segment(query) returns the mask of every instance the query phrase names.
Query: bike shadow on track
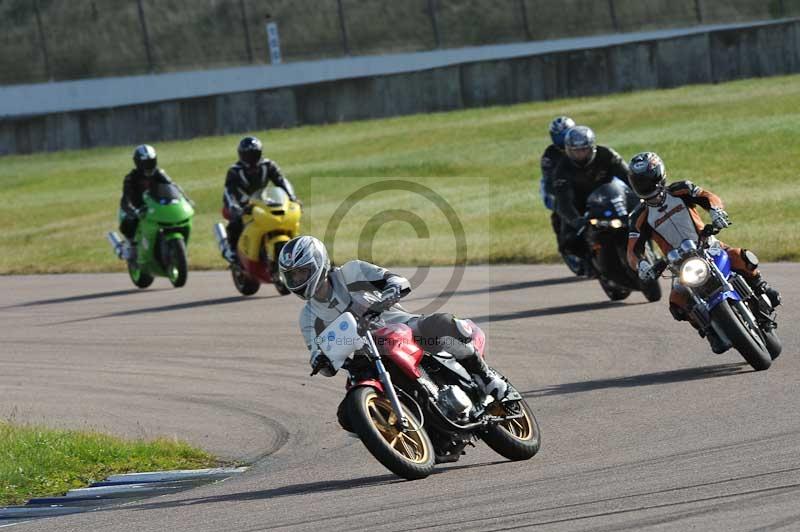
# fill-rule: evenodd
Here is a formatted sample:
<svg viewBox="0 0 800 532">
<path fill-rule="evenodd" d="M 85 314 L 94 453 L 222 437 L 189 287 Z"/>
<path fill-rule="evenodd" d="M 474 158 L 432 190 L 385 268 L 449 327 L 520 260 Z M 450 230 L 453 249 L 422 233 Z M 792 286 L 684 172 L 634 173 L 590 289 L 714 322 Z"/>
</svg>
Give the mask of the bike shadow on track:
<svg viewBox="0 0 800 532">
<path fill-rule="evenodd" d="M 110 313 L 97 316 L 87 317 L 44 324 L 41 326 L 49 326 L 76 323 L 103 319 L 125 317 L 143 314 L 151 314 L 176 311 L 181 311 L 189 309 L 252 301 L 261 301 L 268 299 L 282 297 L 278 295 L 271 295 L 269 296 L 253 297 L 233 296 L 180 303 L 169 305 L 161 305 L 153 307 L 140 308 Z"/>
<path fill-rule="evenodd" d="M 81 302 L 91 300 L 109 298 L 146 292 L 137 288 L 111 291 L 56 298 L 38 300 L 14 304 L 0 307 L 0 310 L 6 309 L 30 307 L 34 306 Z M 149 292 L 161 291 L 169 289 L 154 288 L 146 291 Z"/>
<path fill-rule="evenodd" d="M 642 374 L 586 381 L 571 382 L 548 386 L 543 388 L 520 392 L 524 397 L 532 398 L 555 395 L 564 395 L 574 393 L 579 393 L 612 388 L 623 388 L 675 383 L 696 380 L 723 377 L 748 373 L 753 371 L 745 362 L 731 363 Z"/>
<path fill-rule="evenodd" d="M 597 310 L 627 307 L 648 304 L 648 302 L 638 302 L 630 303 L 606 300 L 592 303 L 582 303 L 559 306 L 531 309 L 506 313 L 494 313 L 478 316 L 469 317 L 476 323 L 481 323 L 514 320 L 527 318 L 586 312 Z"/>
<path fill-rule="evenodd" d="M 215 496 L 193 498 L 171 501 L 164 501 L 140 504 L 130 509 L 137 510 L 146 510 L 181 507 L 202 504 L 209 504 L 223 502 L 237 502 L 255 500 L 266 500 L 281 497 L 338 491 L 408 482 L 392 474 L 379 475 L 352 479 L 314 482 L 296 484 L 263 490 L 241 492 Z M 506 459 L 487 463 L 458 465 L 442 464 L 434 470 L 433 475 L 463 469 L 470 469 L 509 463 Z"/>
<path fill-rule="evenodd" d="M 508 283 L 500 285 L 494 285 L 475 289 L 465 290 L 457 290 L 445 292 L 438 294 L 437 298 L 449 298 L 455 296 L 460 296 L 477 295 L 485 293 L 491 293 L 518 290 L 548 286 L 573 283 L 586 281 L 591 279 L 574 276 L 554 278 Z M 416 297 L 404 298 L 404 301 L 410 301 L 428 299 L 428 296 L 420 296 Z"/>
</svg>

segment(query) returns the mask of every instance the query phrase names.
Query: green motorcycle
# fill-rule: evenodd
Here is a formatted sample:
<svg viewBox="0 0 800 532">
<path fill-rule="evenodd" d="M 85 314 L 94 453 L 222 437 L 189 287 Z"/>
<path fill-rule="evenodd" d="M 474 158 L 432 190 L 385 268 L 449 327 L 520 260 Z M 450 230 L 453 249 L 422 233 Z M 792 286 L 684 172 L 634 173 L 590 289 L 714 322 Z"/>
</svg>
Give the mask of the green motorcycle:
<svg viewBox="0 0 800 532">
<path fill-rule="evenodd" d="M 134 239 L 135 251 L 131 249 L 126 240 L 116 232 L 108 232 L 108 238 L 117 256 L 126 261 L 130 277 L 136 287 L 145 288 L 151 285 L 155 276 L 167 277 L 174 287 L 181 287 L 186 283 L 188 272 L 187 247 L 191 231 L 194 210 L 192 204 L 182 193 L 179 188 L 172 184 L 158 184 L 143 194 L 144 205 L 140 210 L 140 219 Z"/>
</svg>

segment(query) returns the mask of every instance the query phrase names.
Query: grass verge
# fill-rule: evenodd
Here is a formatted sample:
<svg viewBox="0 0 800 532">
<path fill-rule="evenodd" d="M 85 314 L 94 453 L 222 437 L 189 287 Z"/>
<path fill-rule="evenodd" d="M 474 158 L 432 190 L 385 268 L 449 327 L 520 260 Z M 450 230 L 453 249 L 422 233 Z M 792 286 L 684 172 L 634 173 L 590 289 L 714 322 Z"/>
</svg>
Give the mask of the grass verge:
<svg viewBox="0 0 800 532">
<path fill-rule="evenodd" d="M 21 425 L 0 421 L 0 506 L 22 503 L 32 497 L 59 495 L 70 489 L 84 487 L 94 481 L 99 481 L 112 474 L 142 471 L 205 468 L 218 465 L 218 461 L 211 455 L 177 440 L 167 439 L 158 439 L 150 441 L 128 441 L 101 433 L 67 430 L 56 430 L 33 426 Z"/>
<path fill-rule="evenodd" d="M 800 134 L 800 75 L 537 103 L 255 133 L 265 141 L 265 154 L 279 163 L 305 203 L 303 231 L 322 237 L 337 222 L 335 259 L 339 262 L 358 255 L 387 265 L 451 264 L 460 256 L 468 263 L 497 262 L 549 262 L 558 260 L 548 214 L 538 196 L 539 158 L 549 141 L 546 128 L 553 117 L 565 113 L 594 128 L 600 144 L 612 146 L 626 159 L 643 150 L 657 151 L 665 161 L 670 180 L 689 179 L 723 197 L 734 224 L 721 238 L 734 245 L 751 248 L 765 261 L 800 260 L 800 189 L 791 153 Z M 0 166 L 0 273 L 123 271 L 123 264 L 113 256 L 103 234 L 114 228 L 123 175 L 130 169 L 133 146 L 1 158 Z M 156 144 L 161 165 L 196 201 L 198 207 L 189 249 L 192 269 L 224 268 L 210 229 L 219 216 L 225 171 L 236 158 L 237 135 Z M 461 244 L 453 234 L 459 230 L 431 197 L 387 187 L 363 199 L 344 215 L 340 209 L 357 190 L 381 182 L 403 181 L 424 186 L 450 206 L 465 235 Z"/>
</svg>

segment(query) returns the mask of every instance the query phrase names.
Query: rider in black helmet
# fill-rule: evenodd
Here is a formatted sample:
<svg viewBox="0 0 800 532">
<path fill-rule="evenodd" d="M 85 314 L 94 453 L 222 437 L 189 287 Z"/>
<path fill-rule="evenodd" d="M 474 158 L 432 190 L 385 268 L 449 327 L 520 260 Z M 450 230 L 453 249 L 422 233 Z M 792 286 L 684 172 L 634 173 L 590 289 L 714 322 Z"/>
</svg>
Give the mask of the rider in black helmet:
<svg viewBox="0 0 800 532">
<path fill-rule="evenodd" d="M 627 163 L 611 148 L 597 144 L 594 132 L 588 127 L 579 125 L 572 128 L 567 132 L 565 139 L 565 156 L 559 163 L 554 172 L 555 210 L 561 218 L 561 233 L 559 241 L 559 251 L 564 255 L 571 256 L 578 260 L 581 265 L 579 274 L 590 274 L 586 258 L 588 251 L 581 235 L 586 222 L 583 217 L 586 207 L 586 200 L 593 190 L 599 186 L 609 182 L 615 177 L 620 178 L 628 185 L 630 172 Z"/>
<path fill-rule="evenodd" d="M 173 182 L 163 169 L 159 168 L 155 149 L 149 145 L 141 145 L 135 148 L 133 155 L 134 168 L 124 177 L 123 188 L 123 194 L 120 202 L 119 227 L 121 233 L 127 238 L 130 251 L 129 259 L 135 257 L 135 246 L 133 241 L 144 206 L 142 194 L 154 184 L 172 184 L 181 189 L 178 185 Z"/>
<path fill-rule="evenodd" d="M 251 194 L 267 186 L 269 182 L 284 189 L 292 201 L 298 201 L 291 183 L 283 175 L 277 164 L 270 160 L 262 157 L 262 143 L 257 137 L 247 136 L 240 141 L 237 149 L 239 160 L 229 168 L 225 180 L 223 200 L 223 215 L 229 222 L 227 227 L 228 243 L 228 248 L 223 254 L 224 258 L 231 263 L 237 262 L 236 247 L 243 228 L 241 217 L 243 213 L 244 205 Z"/>
</svg>

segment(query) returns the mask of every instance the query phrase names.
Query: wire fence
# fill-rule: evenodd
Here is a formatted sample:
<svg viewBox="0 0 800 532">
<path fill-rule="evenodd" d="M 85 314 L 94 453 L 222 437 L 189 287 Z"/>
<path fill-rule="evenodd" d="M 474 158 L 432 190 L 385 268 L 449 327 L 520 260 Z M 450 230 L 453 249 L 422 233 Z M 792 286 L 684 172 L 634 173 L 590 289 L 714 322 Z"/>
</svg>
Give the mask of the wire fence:
<svg viewBox="0 0 800 532">
<path fill-rule="evenodd" d="M 270 63 L 267 25 L 272 23 L 280 41 L 280 56 L 284 62 L 318 58 L 424 50 L 691 26 L 701 24 L 736 22 L 800 16 L 800 0 L 267 0 L 23 0 L 0 0 L 0 84 L 10 84 Z"/>
</svg>

